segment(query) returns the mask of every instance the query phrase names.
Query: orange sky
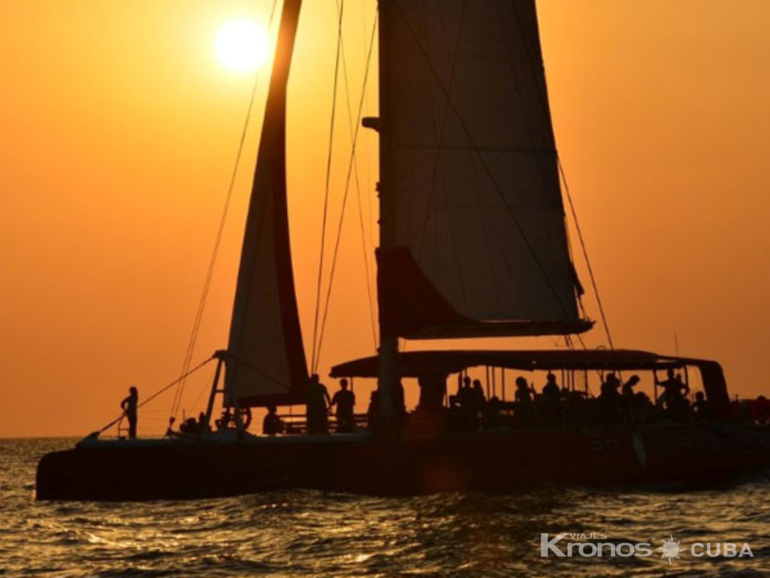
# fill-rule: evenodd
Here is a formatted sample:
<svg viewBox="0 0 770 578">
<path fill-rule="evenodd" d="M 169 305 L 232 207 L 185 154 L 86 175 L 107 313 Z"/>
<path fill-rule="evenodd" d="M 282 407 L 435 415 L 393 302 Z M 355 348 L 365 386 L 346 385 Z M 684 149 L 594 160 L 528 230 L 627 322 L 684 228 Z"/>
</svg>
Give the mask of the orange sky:
<svg viewBox="0 0 770 578">
<path fill-rule="evenodd" d="M 212 42 L 219 26 L 235 17 L 250 16 L 266 21 L 271 1 L 159 0 L 155 2 L 38 0 L 0 3 L 0 193 L 3 201 L 0 213 L 0 360 L 0 436 L 82 435 L 110 421 L 129 385 L 136 382 L 145 397 L 177 376 L 181 366 L 245 117 L 252 77 L 225 71 L 216 61 Z M 757 0 L 537 0 L 556 137 L 617 346 L 673 352 L 675 331 L 681 354 L 720 359 L 733 392 L 754 395 L 768 390 L 763 363 L 770 317 L 767 257 L 770 252 L 770 177 L 764 169 L 770 144 L 770 41 L 770 1 Z M 306 0 L 290 88 L 289 150 L 291 227 L 301 316 L 307 341 L 312 329 L 337 9 L 333 0 Z M 322 374 L 335 362 L 373 352 L 355 188 L 344 227 L 342 252 L 321 363 Z M 195 360 L 225 346 L 243 224 L 259 131 L 258 114 L 253 120 Z M 345 38 L 353 108 L 359 100 L 365 50 L 374 12 L 374 0 L 360 0 L 346 8 Z M 359 170 L 367 252 L 371 256 L 376 238 L 376 139 L 369 130 L 361 133 Z M 331 223 L 336 225 L 350 145 L 344 85 L 335 144 Z M 146 409 L 139 429 L 161 429 L 171 402 L 167 396 Z M 209 385 L 209 372 L 189 382 L 185 400 L 190 408 Z M 364 114 L 376 114 L 376 86 L 371 85 Z M 518 347 L 532 342 L 499 341 L 475 346 Z M 586 340 L 593 346 L 604 342 L 599 329 Z M 593 297 L 586 296 L 589 314 L 599 317 Z M 266 87 L 264 74 L 258 100 L 260 111 Z"/>
</svg>

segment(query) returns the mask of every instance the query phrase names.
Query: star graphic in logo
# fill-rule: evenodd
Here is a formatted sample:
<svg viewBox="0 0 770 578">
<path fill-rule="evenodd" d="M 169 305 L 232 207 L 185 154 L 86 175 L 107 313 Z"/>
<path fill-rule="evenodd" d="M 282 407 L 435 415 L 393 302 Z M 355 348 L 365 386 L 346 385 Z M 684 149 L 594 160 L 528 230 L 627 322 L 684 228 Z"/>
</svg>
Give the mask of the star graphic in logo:
<svg viewBox="0 0 770 578">
<path fill-rule="evenodd" d="M 673 558 L 680 559 L 679 554 L 682 551 L 680 547 L 680 541 L 675 541 L 672 535 L 670 535 L 670 539 L 661 541 L 664 545 L 656 550 L 663 552 L 661 558 L 668 558 L 669 564 L 671 564 Z"/>
</svg>

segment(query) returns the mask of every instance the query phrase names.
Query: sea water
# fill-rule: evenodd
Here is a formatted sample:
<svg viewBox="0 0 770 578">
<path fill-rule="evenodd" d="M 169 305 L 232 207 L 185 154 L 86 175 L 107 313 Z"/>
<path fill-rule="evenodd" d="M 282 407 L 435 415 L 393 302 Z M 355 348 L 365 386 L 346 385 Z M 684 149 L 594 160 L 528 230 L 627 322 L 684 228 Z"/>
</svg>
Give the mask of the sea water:
<svg viewBox="0 0 770 578">
<path fill-rule="evenodd" d="M 745 478 L 727 487 L 699 491 L 597 490 L 574 488 L 547 488 L 508 495 L 453 494 L 394 499 L 305 491 L 288 491 L 231 498 L 181 502 L 121 503 L 35 502 L 34 479 L 37 462 L 44 453 L 73 446 L 74 440 L 0 440 L 0 576 L 85 577 L 235 577 L 246 576 L 305 577 L 403 577 L 654 576 L 770 576 L 770 473 Z M 552 549 L 546 544 L 563 533 Z M 600 544 L 602 556 L 594 554 Z"/>
</svg>

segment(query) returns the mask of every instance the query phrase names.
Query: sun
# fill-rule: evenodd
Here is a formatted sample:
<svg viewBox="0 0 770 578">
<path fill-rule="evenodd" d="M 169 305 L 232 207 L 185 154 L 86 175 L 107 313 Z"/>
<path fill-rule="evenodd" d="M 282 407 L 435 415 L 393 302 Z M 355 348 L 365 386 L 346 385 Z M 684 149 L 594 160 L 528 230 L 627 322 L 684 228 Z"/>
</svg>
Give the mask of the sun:
<svg viewBox="0 0 770 578">
<path fill-rule="evenodd" d="M 255 70 L 266 61 L 270 53 L 271 48 L 267 30 L 261 23 L 251 19 L 237 19 L 224 24 L 217 33 L 215 43 L 217 58 L 221 65 L 234 72 L 250 72 Z"/>
</svg>

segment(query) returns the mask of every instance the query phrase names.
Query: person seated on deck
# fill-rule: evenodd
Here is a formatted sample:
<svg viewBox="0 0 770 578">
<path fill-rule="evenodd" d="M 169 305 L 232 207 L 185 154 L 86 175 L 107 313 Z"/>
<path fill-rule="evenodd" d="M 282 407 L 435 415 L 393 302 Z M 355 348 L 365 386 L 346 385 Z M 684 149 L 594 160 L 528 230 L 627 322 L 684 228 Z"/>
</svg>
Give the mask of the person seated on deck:
<svg viewBox="0 0 770 578">
<path fill-rule="evenodd" d="M 242 408 L 237 410 L 232 407 L 227 407 L 222 410 L 221 417 L 214 421 L 218 431 L 233 430 L 246 431 L 249 427 L 253 418 L 250 406 Z"/>
<path fill-rule="evenodd" d="M 499 397 L 493 396 L 486 405 L 485 414 L 484 416 L 485 428 L 494 428 L 502 425 L 502 414 L 503 404 Z"/>
<path fill-rule="evenodd" d="M 179 433 L 193 436 L 197 436 L 199 433 L 199 429 L 198 422 L 195 417 L 190 417 L 185 420 L 180 424 L 179 429 Z"/>
<path fill-rule="evenodd" d="M 138 390 L 136 386 L 131 386 L 129 390 L 129 395 L 121 401 L 121 407 L 129 424 L 129 439 L 135 439 L 137 434 L 138 410 Z"/>
<path fill-rule="evenodd" d="M 227 430 L 232 420 L 232 409 L 228 407 L 228 408 L 223 409 L 222 414 L 219 419 L 215 419 L 215 424 L 218 431 Z"/>
<path fill-rule="evenodd" d="M 624 382 L 621 389 L 621 395 L 623 408 L 627 416 L 633 421 L 637 421 L 636 417 L 637 409 L 637 402 L 636 393 L 633 388 L 641 381 L 638 375 L 632 375 L 629 379 Z"/>
<path fill-rule="evenodd" d="M 619 379 L 611 372 L 606 375 L 605 379 L 600 388 L 600 395 L 598 399 L 601 409 L 603 419 L 610 423 L 615 423 L 620 420 L 621 408 L 619 389 L 621 385 Z"/>
<path fill-rule="evenodd" d="M 309 434 L 324 434 L 328 433 L 328 409 L 331 402 L 326 386 L 321 383 L 317 374 L 311 374 L 306 392 L 306 402 L 307 428 Z"/>
<path fill-rule="evenodd" d="M 635 393 L 634 398 L 634 404 L 635 412 L 634 416 L 637 423 L 647 423 L 656 421 L 656 408 L 652 401 L 646 393 L 640 391 Z"/>
<path fill-rule="evenodd" d="M 761 395 L 754 400 L 753 399 L 752 410 L 752 417 L 755 424 L 762 426 L 768 426 L 770 423 L 770 401 L 765 396 Z"/>
<path fill-rule="evenodd" d="M 286 428 L 284 422 L 277 414 L 277 409 L 275 404 L 271 404 L 266 407 L 268 411 L 263 420 L 263 434 L 269 435 L 283 434 Z"/>
<path fill-rule="evenodd" d="M 696 421 L 702 422 L 705 421 L 710 421 L 713 417 L 711 408 L 703 392 L 700 391 L 695 394 L 695 400 L 693 405 L 693 409 Z"/>
<path fill-rule="evenodd" d="M 204 412 L 200 412 L 198 418 L 197 426 L 200 434 L 207 433 L 211 433 L 211 428 Z"/>
<path fill-rule="evenodd" d="M 633 388 L 641 381 L 638 375 L 633 375 L 622 385 L 622 395 L 626 398 L 632 398 L 635 396 L 635 392 Z"/>
<path fill-rule="evenodd" d="M 542 391 L 546 419 L 549 425 L 559 425 L 561 418 L 561 392 L 556 380 L 556 377 L 553 373 L 549 372 L 546 379 L 547 382 Z"/>
<path fill-rule="evenodd" d="M 355 394 L 348 389 L 348 380 L 344 378 L 340 382 L 340 389 L 333 396 L 331 402 L 331 406 L 336 406 L 337 433 L 352 433 L 355 428 L 354 416 Z"/>
</svg>

